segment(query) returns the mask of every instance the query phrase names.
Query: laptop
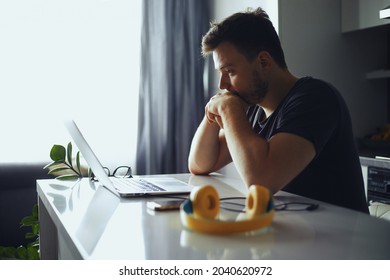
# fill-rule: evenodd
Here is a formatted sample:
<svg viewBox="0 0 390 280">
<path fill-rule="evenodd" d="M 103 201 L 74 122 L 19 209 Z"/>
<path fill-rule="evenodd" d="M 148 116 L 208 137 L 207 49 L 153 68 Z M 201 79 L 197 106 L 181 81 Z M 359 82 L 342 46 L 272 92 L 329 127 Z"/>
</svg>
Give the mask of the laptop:
<svg viewBox="0 0 390 280">
<path fill-rule="evenodd" d="M 121 197 L 135 197 L 155 195 L 189 194 L 193 187 L 192 186 L 172 177 L 160 176 L 154 176 L 138 178 L 121 178 L 109 177 L 95 154 L 89 145 L 76 124 L 74 120 L 64 121 L 67 129 L 81 153 L 97 179 L 102 185 L 115 194 Z"/>
</svg>

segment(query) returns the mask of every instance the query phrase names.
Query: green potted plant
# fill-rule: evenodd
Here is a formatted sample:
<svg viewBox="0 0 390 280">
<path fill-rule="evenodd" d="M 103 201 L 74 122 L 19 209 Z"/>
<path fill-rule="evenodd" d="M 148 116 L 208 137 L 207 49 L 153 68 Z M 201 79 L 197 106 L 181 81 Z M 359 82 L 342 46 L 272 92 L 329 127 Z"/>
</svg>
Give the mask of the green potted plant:
<svg viewBox="0 0 390 280">
<path fill-rule="evenodd" d="M 63 180 L 70 180 L 79 179 L 88 174 L 88 168 L 82 166 L 80 162 L 80 152 L 78 151 L 75 158 L 73 156 L 73 150 L 71 142 L 68 142 L 67 149 L 61 145 L 53 145 L 50 152 L 51 163 L 47 164 L 44 169 L 49 169 L 48 174 L 56 175 L 56 179 Z M 32 241 L 24 245 L 18 247 L 6 246 L 0 246 L 0 259 L 11 259 L 34 260 L 39 259 L 39 229 L 38 206 L 36 203 L 32 210 L 32 214 L 23 218 L 20 223 L 20 227 L 31 227 L 31 232 L 26 233 L 25 238 Z"/>
<path fill-rule="evenodd" d="M 32 241 L 26 245 L 22 245 L 18 247 L 13 247 L 9 246 L 9 247 L 0 246 L 0 259 L 14 259 L 31 260 L 35 260 L 39 259 L 39 227 L 38 210 L 38 206 L 39 205 L 35 204 L 32 210 L 32 214 L 23 218 L 20 223 L 21 227 L 31 227 L 31 232 L 26 233 L 25 238 Z"/>
</svg>

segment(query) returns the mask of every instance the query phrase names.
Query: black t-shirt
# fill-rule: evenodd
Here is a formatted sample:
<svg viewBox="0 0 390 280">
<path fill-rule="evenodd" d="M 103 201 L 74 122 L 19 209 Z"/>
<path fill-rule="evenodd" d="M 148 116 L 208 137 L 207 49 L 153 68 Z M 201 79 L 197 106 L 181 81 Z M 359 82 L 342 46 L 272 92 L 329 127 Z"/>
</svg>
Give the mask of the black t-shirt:
<svg viewBox="0 0 390 280">
<path fill-rule="evenodd" d="M 248 111 L 248 116 L 254 130 L 258 134 L 268 140 L 274 135 L 280 132 L 284 132 L 298 135 L 310 141 L 315 147 L 316 155 L 310 164 L 296 177 L 287 185 L 282 190 L 348 208 L 368 213 L 368 209 L 365 197 L 364 186 L 360 163 L 353 135 L 351 121 L 348 109 L 340 93 L 331 85 L 323 81 L 309 77 L 299 79 L 269 118 L 263 120 L 264 111 L 258 106 L 251 107 Z"/>
</svg>

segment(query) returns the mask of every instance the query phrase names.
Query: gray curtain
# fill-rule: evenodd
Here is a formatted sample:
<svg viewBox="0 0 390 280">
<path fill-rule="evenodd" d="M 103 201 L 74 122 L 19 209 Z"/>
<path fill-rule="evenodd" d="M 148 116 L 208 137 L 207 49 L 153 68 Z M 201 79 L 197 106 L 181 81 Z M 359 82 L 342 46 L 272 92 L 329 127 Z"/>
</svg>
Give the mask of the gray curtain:
<svg viewBox="0 0 390 280">
<path fill-rule="evenodd" d="M 200 45 L 202 36 L 208 30 L 210 21 L 208 0 L 144 0 L 143 5 L 143 14 L 141 40 L 141 66 L 139 106 L 139 122 L 137 152 L 137 174 L 155 174 L 188 172 L 187 161 L 190 144 L 195 131 L 204 114 L 205 98 L 205 90 L 203 79 L 205 61 L 202 57 Z"/>
</svg>

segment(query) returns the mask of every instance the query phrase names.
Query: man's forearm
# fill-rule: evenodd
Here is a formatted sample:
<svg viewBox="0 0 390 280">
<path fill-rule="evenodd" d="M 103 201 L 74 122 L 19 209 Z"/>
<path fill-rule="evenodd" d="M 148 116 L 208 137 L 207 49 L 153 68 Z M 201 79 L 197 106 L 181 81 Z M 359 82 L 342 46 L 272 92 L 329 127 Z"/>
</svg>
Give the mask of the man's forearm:
<svg viewBox="0 0 390 280">
<path fill-rule="evenodd" d="M 224 128 L 227 145 L 234 163 L 239 173 L 244 181 L 248 186 L 252 184 L 261 183 L 266 183 L 266 174 L 263 170 L 267 163 L 268 145 L 267 141 L 260 137 L 255 133 L 253 131 L 244 112 L 236 110 L 235 108 L 226 107 L 221 112 L 221 116 L 224 123 Z"/>
<path fill-rule="evenodd" d="M 208 122 L 206 118 L 204 118 L 198 128 L 194 136 L 191 146 L 188 163 L 190 172 L 196 174 L 207 174 L 211 172 L 215 171 L 222 167 L 226 163 L 220 163 L 226 161 L 221 159 L 221 157 L 226 157 L 226 152 L 223 152 L 223 146 L 227 146 L 222 136 L 221 138 L 221 130 L 219 126 L 216 122 L 212 123 Z"/>
</svg>

